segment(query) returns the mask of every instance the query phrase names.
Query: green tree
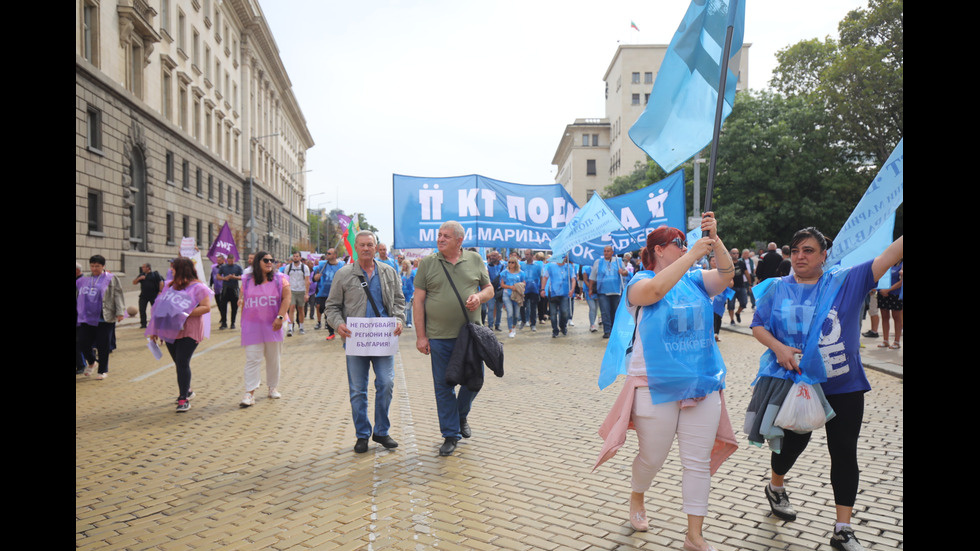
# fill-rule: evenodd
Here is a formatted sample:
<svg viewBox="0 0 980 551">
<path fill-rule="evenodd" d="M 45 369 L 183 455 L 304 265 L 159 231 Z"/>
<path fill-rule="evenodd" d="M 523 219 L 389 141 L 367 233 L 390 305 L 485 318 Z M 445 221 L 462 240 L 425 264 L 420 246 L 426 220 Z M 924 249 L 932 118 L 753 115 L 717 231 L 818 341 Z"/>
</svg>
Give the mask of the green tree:
<svg viewBox="0 0 980 551">
<path fill-rule="evenodd" d="M 743 247 L 760 240 L 784 243 L 797 229 L 813 225 L 832 235 L 840 228 L 867 187 L 866 179 L 849 158 L 847 147 L 833 139 L 827 123 L 831 116 L 826 110 L 801 96 L 786 97 L 772 92 L 746 92 L 738 95 L 732 114 L 727 119 L 719 146 L 719 154 L 713 208 L 719 220 L 720 231 L 729 246 Z"/>
<path fill-rule="evenodd" d="M 879 169 L 903 136 L 903 0 L 870 0 L 867 9 L 852 10 L 839 24 L 839 42 L 829 38 L 822 42 L 816 39 L 803 41 L 782 50 L 777 55 L 778 64 L 771 83 L 775 89 L 790 96 L 805 95 L 816 104 L 823 105 L 832 116 L 829 122 L 831 137 L 848 145 L 851 156 L 863 163 Z"/>
</svg>

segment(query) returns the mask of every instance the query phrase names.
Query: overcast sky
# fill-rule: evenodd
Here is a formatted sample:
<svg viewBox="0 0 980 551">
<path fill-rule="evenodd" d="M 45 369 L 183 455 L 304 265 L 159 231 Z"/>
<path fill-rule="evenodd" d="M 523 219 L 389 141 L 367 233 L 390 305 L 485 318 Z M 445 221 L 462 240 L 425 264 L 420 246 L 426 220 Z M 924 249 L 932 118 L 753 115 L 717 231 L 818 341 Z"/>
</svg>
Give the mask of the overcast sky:
<svg viewBox="0 0 980 551">
<path fill-rule="evenodd" d="M 556 167 L 551 162 L 565 127 L 579 117 L 604 117 L 604 74 L 619 44 L 668 44 L 690 3 L 686 0 L 479 0 L 377 0 L 370 2 L 327 0 L 260 0 L 315 144 L 307 153 L 308 204 L 315 208 L 343 208 L 347 213 L 362 212 L 380 231 L 380 240 L 392 243 L 392 173 L 434 177 L 476 174 L 520 184 L 553 184 Z M 860 0 L 747 0 L 745 42 L 750 43 L 749 88 L 767 89 L 777 50 L 805 39 L 837 36 L 837 23 L 851 10 L 868 4 Z"/>
</svg>

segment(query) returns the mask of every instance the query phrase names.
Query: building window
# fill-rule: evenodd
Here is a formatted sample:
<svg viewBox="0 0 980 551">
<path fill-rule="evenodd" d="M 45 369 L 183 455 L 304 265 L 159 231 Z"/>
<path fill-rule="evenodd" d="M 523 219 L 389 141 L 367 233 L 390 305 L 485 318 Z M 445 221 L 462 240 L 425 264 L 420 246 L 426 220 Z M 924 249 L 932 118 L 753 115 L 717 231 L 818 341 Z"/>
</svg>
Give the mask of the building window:
<svg viewBox="0 0 980 551">
<path fill-rule="evenodd" d="M 162 76 L 161 103 L 161 110 L 166 120 L 171 121 L 173 120 L 172 113 L 172 78 L 169 70 L 164 69 Z"/>
<path fill-rule="evenodd" d="M 208 199 L 210 202 L 214 202 L 214 188 L 213 175 L 209 174 L 208 179 Z"/>
<path fill-rule="evenodd" d="M 632 84 L 639 84 L 640 82 L 640 73 L 638 72 L 632 72 Z"/>
<path fill-rule="evenodd" d="M 223 206 L 224 204 L 224 189 L 223 182 L 219 180 L 218 187 L 218 202 L 219 206 Z"/>
<path fill-rule="evenodd" d="M 87 196 L 87 202 L 88 234 L 101 234 L 102 230 L 102 199 L 100 191 L 93 190 L 89 190 Z"/>
<path fill-rule="evenodd" d="M 175 245 L 175 216 L 173 212 L 167 212 L 166 217 L 166 245 Z"/>
<path fill-rule="evenodd" d="M 596 189 L 587 189 L 586 192 L 586 201 L 590 200 L 595 193 Z"/>
<path fill-rule="evenodd" d="M 192 65 L 200 72 L 199 66 L 200 62 L 200 36 L 198 32 L 192 26 Z"/>
<path fill-rule="evenodd" d="M 81 51 L 84 58 L 95 66 L 99 66 L 99 8 L 97 4 L 93 4 L 88 1 L 83 1 L 82 8 Z"/>
<path fill-rule="evenodd" d="M 585 147 L 589 146 L 589 135 L 587 134 L 583 134 L 582 137 L 582 146 L 586 146 Z"/>
<path fill-rule="evenodd" d="M 599 135 L 597 134 L 592 134 L 592 146 L 597 147 L 599 146 Z"/>
<path fill-rule="evenodd" d="M 193 105 L 193 135 L 195 139 L 200 140 L 201 134 L 201 114 L 200 110 L 201 106 L 199 99 L 195 97 Z"/>
<path fill-rule="evenodd" d="M 587 175 L 592 176 L 596 175 L 596 162 L 594 159 L 590 159 L 588 160 L 587 161 Z"/>
<path fill-rule="evenodd" d="M 640 95 L 639 93 L 636 93 L 632 94 L 632 105 L 640 105 Z"/>
<path fill-rule="evenodd" d="M 143 48 L 141 43 L 134 40 L 129 47 L 129 58 L 127 78 L 127 89 L 139 98 L 142 98 L 143 74 L 144 63 L 143 56 Z"/>
<path fill-rule="evenodd" d="M 189 161 L 185 160 L 182 163 L 182 188 L 186 191 L 190 191 L 190 168 Z"/>
<path fill-rule="evenodd" d="M 647 105 L 649 101 L 650 94 L 649 93 L 645 93 L 647 94 L 644 94 L 644 105 Z"/>
<path fill-rule="evenodd" d="M 196 168 L 196 192 L 199 197 L 203 197 L 203 177 L 201 168 Z M 187 234 L 185 231 L 185 237 Z"/>
<path fill-rule="evenodd" d="M 186 60 L 186 17 L 182 10 L 178 10 L 177 39 L 178 50 L 183 54 Z"/>
<path fill-rule="evenodd" d="M 181 238 L 190 236 L 190 220 L 189 216 L 182 216 L 182 234 Z"/>
<path fill-rule="evenodd" d="M 644 83 L 647 84 L 652 84 L 654 83 L 653 74 L 652 72 L 645 72 L 644 75 Z"/>
<path fill-rule="evenodd" d="M 160 29 L 170 35 L 170 0 L 161 0 L 160 5 L 161 5 L 160 14 Z"/>
<path fill-rule="evenodd" d="M 166 151 L 166 183 L 170 185 L 174 185 L 174 154 L 170 151 Z"/>
<path fill-rule="evenodd" d="M 187 131 L 187 88 L 184 84 L 179 87 L 178 110 L 178 125 L 182 130 Z"/>
<path fill-rule="evenodd" d="M 101 155 L 102 153 L 102 112 L 90 104 L 87 108 L 87 145 L 88 149 Z"/>
<path fill-rule="evenodd" d="M 238 213 L 240 212 L 240 190 L 236 190 L 235 193 L 235 212 Z"/>
<path fill-rule="evenodd" d="M 198 247 L 202 247 L 203 237 L 203 226 L 202 222 L 199 218 L 196 223 L 196 243 Z"/>
</svg>

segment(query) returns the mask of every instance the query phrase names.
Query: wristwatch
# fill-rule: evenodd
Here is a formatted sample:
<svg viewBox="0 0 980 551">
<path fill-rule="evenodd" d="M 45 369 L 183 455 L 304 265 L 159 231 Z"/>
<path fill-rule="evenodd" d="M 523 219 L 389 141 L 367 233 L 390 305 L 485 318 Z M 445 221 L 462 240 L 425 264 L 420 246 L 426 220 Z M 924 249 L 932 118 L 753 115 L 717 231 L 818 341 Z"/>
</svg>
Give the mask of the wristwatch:
<svg viewBox="0 0 980 551">
<path fill-rule="evenodd" d="M 284 316 L 280 315 L 278 315 L 276 319 L 280 320 L 284 320 Z"/>
</svg>

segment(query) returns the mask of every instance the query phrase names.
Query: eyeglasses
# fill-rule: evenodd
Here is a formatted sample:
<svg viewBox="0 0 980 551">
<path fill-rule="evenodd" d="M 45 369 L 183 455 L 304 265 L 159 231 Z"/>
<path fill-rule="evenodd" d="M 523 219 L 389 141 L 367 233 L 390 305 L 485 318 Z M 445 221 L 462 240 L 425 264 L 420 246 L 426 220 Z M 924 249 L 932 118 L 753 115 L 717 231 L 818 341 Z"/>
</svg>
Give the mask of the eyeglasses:
<svg viewBox="0 0 980 551">
<path fill-rule="evenodd" d="M 266 257 L 262 259 L 262 261 L 263 263 L 270 264 L 274 263 L 276 261 L 272 258 Z"/>
<path fill-rule="evenodd" d="M 671 244 L 673 244 L 682 249 L 687 247 L 687 243 L 686 240 L 679 237 L 677 237 L 663 244 L 664 248 L 665 247 Z"/>
</svg>

